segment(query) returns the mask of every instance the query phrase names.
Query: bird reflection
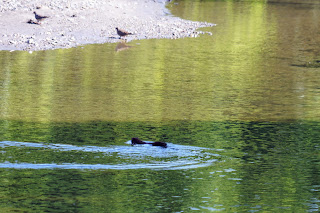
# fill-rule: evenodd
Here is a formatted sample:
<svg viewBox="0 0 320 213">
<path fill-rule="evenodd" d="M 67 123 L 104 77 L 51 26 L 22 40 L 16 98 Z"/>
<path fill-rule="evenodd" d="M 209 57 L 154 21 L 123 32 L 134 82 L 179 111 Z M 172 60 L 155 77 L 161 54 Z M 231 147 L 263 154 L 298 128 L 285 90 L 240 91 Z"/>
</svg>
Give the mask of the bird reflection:
<svg viewBox="0 0 320 213">
<path fill-rule="evenodd" d="M 126 45 L 126 43 L 125 42 L 122 42 L 118 43 L 115 49 L 116 52 L 123 51 L 121 50 L 126 50 L 132 47 L 133 46 Z"/>
</svg>

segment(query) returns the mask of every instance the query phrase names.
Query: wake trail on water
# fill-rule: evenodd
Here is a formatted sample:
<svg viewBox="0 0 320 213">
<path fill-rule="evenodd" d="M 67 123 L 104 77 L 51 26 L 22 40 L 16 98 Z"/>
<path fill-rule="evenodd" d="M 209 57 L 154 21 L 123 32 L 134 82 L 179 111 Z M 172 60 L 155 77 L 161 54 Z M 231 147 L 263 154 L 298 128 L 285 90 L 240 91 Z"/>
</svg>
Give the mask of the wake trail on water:
<svg viewBox="0 0 320 213">
<path fill-rule="evenodd" d="M 103 170 L 113 169 L 115 170 L 138 169 L 170 170 L 189 169 L 209 166 L 218 161 L 222 156 L 216 153 L 222 151 L 213 149 L 192 146 L 187 146 L 168 143 L 168 148 L 157 147 L 148 145 L 139 145 L 133 146 L 129 145 L 91 146 L 84 146 L 65 144 L 37 143 L 33 142 L 1 141 L 0 146 L 3 158 L 0 162 L 0 168 L 25 169 L 80 169 Z M 31 156 L 28 160 L 15 157 L 14 152 L 24 153 Z M 41 156 L 46 160 L 40 160 L 32 161 L 32 156 Z M 63 161 L 67 156 L 69 161 Z M 128 140 L 125 144 L 131 144 Z"/>
</svg>

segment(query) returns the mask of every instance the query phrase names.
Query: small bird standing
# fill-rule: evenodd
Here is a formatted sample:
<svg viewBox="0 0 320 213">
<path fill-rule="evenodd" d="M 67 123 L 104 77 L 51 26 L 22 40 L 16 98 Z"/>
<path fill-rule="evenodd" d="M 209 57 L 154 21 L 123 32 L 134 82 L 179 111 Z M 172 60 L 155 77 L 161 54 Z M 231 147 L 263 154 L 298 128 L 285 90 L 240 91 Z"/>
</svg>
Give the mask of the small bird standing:
<svg viewBox="0 0 320 213">
<path fill-rule="evenodd" d="M 117 30 L 117 34 L 121 37 L 119 38 L 127 36 L 128 35 L 133 35 L 133 34 L 128 32 L 124 30 L 118 29 L 118 27 L 114 28 Z"/>
<path fill-rule="evenodd" d="M 42 16 L 38 15 L 35 11 L 33 12 L 35 15 L 35 17 L 38 23 L 42 20 L 46 18 L 50 18 L 47 16 Z"/>
</svg>

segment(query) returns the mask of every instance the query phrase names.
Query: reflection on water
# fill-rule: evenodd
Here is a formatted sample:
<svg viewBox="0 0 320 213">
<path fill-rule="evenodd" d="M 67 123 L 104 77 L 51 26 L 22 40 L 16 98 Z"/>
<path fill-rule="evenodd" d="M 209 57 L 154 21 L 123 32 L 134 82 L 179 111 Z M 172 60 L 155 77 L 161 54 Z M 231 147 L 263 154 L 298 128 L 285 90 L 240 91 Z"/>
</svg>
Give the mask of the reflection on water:
<svg viewBox="0 0 320 213">
<path fill-rule="evenodd" d="M 146 145 L 128 146 L 111 146 L 107 147 L 89 146 L 78 146 L 63 144 L 48 144 L 27 142 L 1 141 L 0 146 L 2 149 L 2 154 L 8 159 L 13 158 L 10 154 L 20 152 L 29 154 L 28 159 L 24 158 L 14 158 L 15 163 L 9 162 L 0 163 L 0 168 L 31 169 L 113 169 L 117 170 L 132 169 L 163 169 L 167 170 L 180 169 L 188 169 L 209 166 L 220 156 L 219 154 L 209 153 L 215 151 L 204 148 L 178 145 L 168 143 L 168 148 L 164 149 L 164 148 Z M 59 155 L 65 155 L 67 154 L 62 152 L 67 152 L 72 158 L 72 162 L 68 162 L 64 161 L 60 163 L 54 161 L 60 158 Z M 92 158 L 96 158 L 96 164 L 90 164 L 80 163 L 84 157 L 88 157 Z M 34 161 L 33 156 L 44 155 L 39 160 L 43 162 L 30 163 L 24 161 Z M 7 148 L 10 150 L 9 156 L 6 156 Z M 103 164 L 106 162 L 110 162 L 110 164 Z M 78 157 L 74 156 L 77 152 Z M 18 150 L 12 150 L 13 147 Z M 42 154 L 43 150 L 46 154 Z M 99 153 L 99 155 L 95 155 L 95 153 Z"/>
<path fill-rule="evenodd" d="M 210 120 L 280 121 L 297 120 L 320 120 L 319 90 L 320 78 L 319 68 L 310 68 L 304 65 L 319 60 L 320 46 L 319 9 L 317 5 L 307 4 L 268 4 L 263 1 L 179 1 L 178 5 L 172 4 L 173 13 L 189 19 L 213 22 L 219 25 L 206 29 L 211 31 L 213 35 L 204 35 L 199 38 L 189 38 L 173 40 L 143 40 L 125 44 L 92 45 L 64 50 L 40 51 L 30 54 L 26 52 L 0 52 L 1 63 L 0 70 L 0 118 L 7 119 L 37 121 L 68 121 L 72 122 L 98 120 L 125 121 Z M 113 51 L 124 47 L 136 46 L 120 53 Z"/>
<path fill-rule="evenodd" d="M 149 122 L 103 122 L 81 123 L 53 123 L 49 125 L 38 123 L 11 121 L 0 123 L 0 147 L 1 153 L 0 157 L 2 198 L 0 202 L 3 206 L 22 204 L 32 210 L 45 211 L 58 201 L 64 210 L 88 208 L 94 208 L 88 212 L 125 212 L 127 206 L 138 212 L 169 211 L 175 212 L 196 209 L 200 211 L 227 210 L 233 212 L 243 212 L 257 210 L 274 212 L 283 210 L 301 212 L 308 210 L 319 211 L 319 156 L 320 122 L 230 122 L 178 121 L 165 123 Z M 132 146 L 124 141 L 136 134 L 143 139 L 166 141 L 170 138 L 167 149 L 146 145 Z M 23 138 L 27 141 L 50 141 L 50 143 L 20 142 L 13 141 L 14 138 Z M 79 205 L 69 207 L 71 201 Z M 30 200 L 39 205 L 29 205 Z M 77 192 L 76 198 L 72 192 Z M 143 200 L 136 200 L 137 196 Z"/>
<path fill-rule="evenodd" d="M 121 51 L 126 50 L 132 47 L 132 46 L 127 45 L 125 42 L 120 42 L 118 43 L 117 44 L 115 50 L 116 52 L 120 52 Z"/>
<path fill-rule="evenodd" d="M 204 29 L 213 33 L 198 37 L 173 40 L 142 40 L 125 44 L 133 47 L 116 53 L 116 44 L 90 45 L 77 48 L 29 53 L 21 51 L 10 52 L 0 51 L 0 138 L 1 144 L 0 212 L 16 211 L 43 212 L 55 210 L 63 212 L 204 212 L 215 211 L 238 212 L 319 212 L 320 112 L 320 71 L 318 66 L 320 47 L 320 10 L 318 1 L 281 0 L 263 1 L 214 1 L 184 0 L 170 3 L 169 7 L 174 14 L 189 19 L 218 23 L 216 27 Z M 170 141 L 168 149 L 146 146 L 131 146 L 123 142 L 133 137 L 155 141 Z"/>
</svg>

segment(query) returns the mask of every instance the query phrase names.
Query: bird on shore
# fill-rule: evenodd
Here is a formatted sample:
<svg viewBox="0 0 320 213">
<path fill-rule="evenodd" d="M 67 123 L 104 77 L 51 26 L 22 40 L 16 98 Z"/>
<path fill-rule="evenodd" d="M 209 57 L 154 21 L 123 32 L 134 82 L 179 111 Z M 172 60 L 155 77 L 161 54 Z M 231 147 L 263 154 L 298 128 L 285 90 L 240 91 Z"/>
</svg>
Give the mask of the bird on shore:
<svg viewBox="0 0 320 213">
<path fill-rule="evenodd" d="M 38 15 L 35 11 L 33 12 L 35 15 L 35 17 L 38 22 L 39 22 L 44 19 L 46 18 L 50 18 L 48 16 L 44 16 Z"/>
<path fill-rule="evenodd" d="M 133 34 L 126 31 L 118 28 L 119 27 L 114 28 L 117 30 L 117 34 L 121 37 L 119 38 L 127 36 L 128 35 L 133 35 Z"/>
</svg>

